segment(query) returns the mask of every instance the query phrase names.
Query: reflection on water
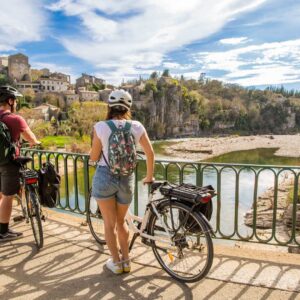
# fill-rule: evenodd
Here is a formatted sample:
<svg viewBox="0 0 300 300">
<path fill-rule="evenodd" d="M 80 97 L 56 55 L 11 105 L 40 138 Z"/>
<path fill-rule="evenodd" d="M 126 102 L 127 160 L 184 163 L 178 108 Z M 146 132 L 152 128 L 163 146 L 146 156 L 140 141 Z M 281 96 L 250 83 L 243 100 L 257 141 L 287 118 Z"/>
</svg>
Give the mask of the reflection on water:
<svg viewBox="0 0 300 300">
<path fill-rule="evenodd" d="M 217 184 L 217 172 L 215 168 L 207 166 L 203 169 L 203 185 L 212 184 L 219 194 L 219 202 L 220 224 L 217 224 L 217 198 L 213 198 L 214 206 L 214 210 L 211 222 L 214 228 L 219 227 L 222 233 L 226 235 L 232 234 L 235 227 L 239 229 L 239 233 L 245 237 L 252 233 L 252 229 L 243 225 L 243 216 L 245 212 L 252 208 L 254 197 L 254 171 L 249 168 L 245 168 L 239 172 L 239 182 L 238 189 L 236 189 L 236 178 L 238 170 L 231 167 L 224 167 L 220 173 L 220 180 L 219 191 Z M 299 158 L 274 157 L 274 153 L 277 149 L 255 149 L 257 150 L 242 151 L 225 154 L 210 161 L 214 162 L 233 163 L 261 164 L 276 165 L 299 165 Z M 77 206 L 83 211 L 85 209 L 84 190 L 84 176 L 82 168 L 78 168 L 77 173 L 78 200 L 75 196 L 75 178 L 73 172 L 68 172 L 69 194 L 69 204 L 72 210 Z M 166 179 L 173 183 L 179 183 L 180 179 L 180 165 L 173 163 L 166 168 L 161 164 L 157 164 L 155 169 L 156 179 L 161 180 Z M 148 187 L 143 185 L 141 181 L 146 174 L 146 169 L 145 162 L 140 162 L 138 170 L 138 214 L 143 215 L 147 203 Z M 258 196 L 260 195 L 270 187 L 274 186 L 274 173 L 270 170 L 265 170 L 260 173 L 258 180 Z M 196 169 L 191 165 L 185 165 L 183 175 L 183 182 L 187 183 L 196 184 Z M 66 207 L 65 178 L 63 175 L 61 187 L 61 206 Z M 94 172 L 94 168 L 91 168 L 90 177 L 90 184 Z M 286 175 L 283 172 L 280 178 Z M 133 212 L 133 202 L 131 208 Z M 237 221 L 235 225 L 235 217 Z"/>
</svg>

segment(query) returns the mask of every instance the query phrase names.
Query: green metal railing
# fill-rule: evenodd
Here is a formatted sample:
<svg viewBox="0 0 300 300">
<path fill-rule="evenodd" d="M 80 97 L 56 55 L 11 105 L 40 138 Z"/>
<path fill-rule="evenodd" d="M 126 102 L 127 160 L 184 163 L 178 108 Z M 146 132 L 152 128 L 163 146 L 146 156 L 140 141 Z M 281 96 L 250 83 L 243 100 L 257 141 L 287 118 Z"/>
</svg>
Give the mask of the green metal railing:
<svg viewBox="0 0 300 300">
<path fill-rule="evenodd" d="M 155 177 L 160 180 L 166 180 L 177 183 L 188 182 L 199 186 L 210 184 L 214 186 L 218 194 L 214 202 L 214 212 L 211 220 L 216 238 L 240 241 L 244 241 L 286 246 L 291 244 L 300 246 L 300 233 L 297 229 L 300 222 L 297 218 L 297 208 L 299 204 L 298 194 L 300 167 L 286 166 L 275 166 L 194 162 L 156 160 Z M 89 166 L 89 155 L 30 149 L 22 149 L 22 154 L 33 157 L 32 167 L 39 169 L 43 162 L 50 161 L 54 164 L 62 177 L 61 193 L 57 208 L 80 214 L 85 214 L 87 201 L 91 184 L 91 179 L 96 168 Z M 133 208 L 135 214 L 143 214 L 148 189 L 141 184 L 141 179 L 145 171 L 145 161 L 140 159 L 135 172 L 135 188 Z M 292 210 L 291 219 L 287 227 L 282 220 L 282 216 L 285 212 L 280 201 L 289 195 Z M 252 223 L 250 227 L 244 225 L 244 213 L 252 209 Z M 284 179 L 290 182 L 289 188 L 284 191 L 281 183 Z M 270 193 L 268 197 L 261 199 L 266 193 Z M 261 218 L 267 216 L 268 220 Z M 258 206 L 259 201 L 263 206 Z"/>
</svg>

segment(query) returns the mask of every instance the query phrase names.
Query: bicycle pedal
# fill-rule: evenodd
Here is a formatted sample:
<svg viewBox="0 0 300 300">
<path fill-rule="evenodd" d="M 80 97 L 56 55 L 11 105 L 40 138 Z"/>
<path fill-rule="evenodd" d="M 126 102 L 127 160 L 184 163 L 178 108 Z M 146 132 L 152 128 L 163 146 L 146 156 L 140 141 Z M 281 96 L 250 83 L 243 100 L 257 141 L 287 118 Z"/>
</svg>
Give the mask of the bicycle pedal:
<svg viewBox="0 0 300 300">
<path fill-rule="evenodd" d="M 19 222 L 24 220 L 25 219 L 24 216 L 20 215 L 21 216 L 17 216 L 13 217 L 13 221 L 15 222 Z"/>
<path fill-rule="evenodd" d="M 46 220 L 46 218 L 43 214 L 41 217 L 41 220 L 45 222 Z"/>
</svg>

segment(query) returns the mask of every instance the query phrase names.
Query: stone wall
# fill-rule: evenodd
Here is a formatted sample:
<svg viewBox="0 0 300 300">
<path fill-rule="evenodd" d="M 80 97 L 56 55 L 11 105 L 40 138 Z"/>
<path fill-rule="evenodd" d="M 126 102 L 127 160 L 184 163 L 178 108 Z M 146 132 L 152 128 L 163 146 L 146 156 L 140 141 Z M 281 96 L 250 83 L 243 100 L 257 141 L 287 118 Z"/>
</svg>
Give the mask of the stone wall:
<svg viewBox="0 0 300 300">
<path fill-rule="evenodd" d="M 25 80 L 27 81 L 31 81 L 30 68 L 30 66 L 28 62 L 28 57 L 22 54 L 15 54 L 17 55 L 13 55 L 9 56 L 8 61 L 8 74 L 10 78 L 17 81 L 21 81 Z"/>
</svg>

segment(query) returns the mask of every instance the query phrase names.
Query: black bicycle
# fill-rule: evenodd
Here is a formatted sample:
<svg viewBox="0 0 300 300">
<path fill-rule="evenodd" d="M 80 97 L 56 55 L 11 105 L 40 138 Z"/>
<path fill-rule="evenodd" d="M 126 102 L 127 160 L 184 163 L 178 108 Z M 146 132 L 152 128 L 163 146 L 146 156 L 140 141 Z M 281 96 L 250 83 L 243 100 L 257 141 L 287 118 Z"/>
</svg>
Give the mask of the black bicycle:
<svg viewBox="0 0 300 300">
<path fill-rule="evenodd" d="M 143 243 L 151 247 L 157 260 L 163 269 L 170 275 L 176 279 L 185 282 L 194 282 L 199 280 L 206 276 L 212 266 L 213 258 L 213 244 L 212 239 L 213 231 L 207 218 L 210 218 L 212 209 L 212 197 L 216 195 L 215 191 L 212 186 L 199 187 L 187 184 L 173 185 L 167 182 L 155 182 L 151 184 L 149 196 L 144 216 L 142 218 L 134 215 L 128 211 L 126 218 L 129 228 L 134 233 L 129 248 L 131 250 L 137 237 L 140 236 Z M 100 211 L 95 201 L 90 196 L 88 200 L 87 221 L 91 232 L 96 241 L 101 244 L 105 244 L 103 225 Z M 154 200 L 154 194 L 159 191 L 162 196 Z"/>
<path fill-rule="evenodd" d="M 22 215 L 14 217 L 14 221 L 17 222 L 25 219 L 28 224 L 30 220 L 32 229 L 36 244 L 38 249 L 42 248 L 44 243 L 42 223 L 42 220 L 45 221 L 45 217 L 42 211 L 39 199 L 38 188 L 38 174 L 35 170 L 27 168 L 26 165 L 27 163 L 32 161 L 33 159 L 29 157 L 18 157 L 15 162 L 21 166 L 20 171 L 20 175 L 21 187 L 19 193 L 15 195 L 16 198 L 21 205 Z"/>
</svg>

